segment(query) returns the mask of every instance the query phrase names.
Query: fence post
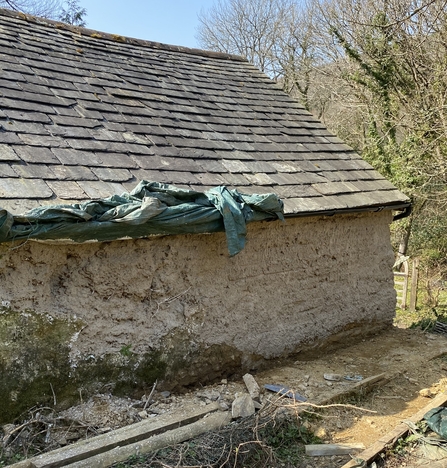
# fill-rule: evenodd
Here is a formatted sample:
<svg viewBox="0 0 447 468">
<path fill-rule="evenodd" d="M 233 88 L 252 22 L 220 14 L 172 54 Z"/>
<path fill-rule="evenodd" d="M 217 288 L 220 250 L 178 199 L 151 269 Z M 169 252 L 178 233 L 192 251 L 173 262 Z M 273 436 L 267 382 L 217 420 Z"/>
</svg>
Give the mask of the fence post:
<svg viewBox="0 0 447 468">
<path fill-rule="evenodd" d="M 412 270 L 411 281 L 410 302 L 410 306 L 409 308 L 412 313 L 416 310 L 417 299 L 418 279 L 418 272 L 419 260 L 420 259 L 416 258 L 413 261 Z"/>
</svg>

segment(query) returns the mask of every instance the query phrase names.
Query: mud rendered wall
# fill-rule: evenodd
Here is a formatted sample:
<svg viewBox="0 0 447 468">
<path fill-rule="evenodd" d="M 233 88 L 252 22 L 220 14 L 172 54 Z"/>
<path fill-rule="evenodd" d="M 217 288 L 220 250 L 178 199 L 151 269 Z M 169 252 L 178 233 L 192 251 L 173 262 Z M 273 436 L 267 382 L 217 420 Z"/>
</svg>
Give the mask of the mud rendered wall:
<svg viewBox="0 0 447 468">
<path fill-rule="evenodd" d="M 258 368 L 266 359 L 312 350 L 316 353 L 324 346 L 352 335 L 370 333 L 392 322 L 395 304 L 392 273 L 393 255 L 389 239 L 390 212 L 370 214 L 291 219 L 286 222 L 266 222 L 250 224 L 246 249 L 236 257 L 228 258 L 224 234 L 171 236 L 78 245 L 52 245 L 33 242 L 0 246 L 0 402 L 0 421 L 4 421 L 39 402 L 54 401 L 63 404 L 94 391 L 111 391 L 130 395 L 150 386 L 158 378 L 167 388 L 201 381 L 239 370 Z"/>
</svg>

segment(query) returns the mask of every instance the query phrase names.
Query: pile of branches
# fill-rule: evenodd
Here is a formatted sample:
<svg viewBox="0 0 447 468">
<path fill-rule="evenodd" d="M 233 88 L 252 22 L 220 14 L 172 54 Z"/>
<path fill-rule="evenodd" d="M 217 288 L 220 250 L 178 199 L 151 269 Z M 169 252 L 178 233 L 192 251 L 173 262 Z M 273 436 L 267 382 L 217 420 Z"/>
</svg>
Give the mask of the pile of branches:
<svg viewBox="0 0 447 468">
<path fill-rule="evenodd" d="M 54 409 L 47 407 L 40 407 L 29 410 L 21 419 L 20 424 L 6 424 L 3 428 L 3 435 L 0 440 L 0 466 L 4 466 L 24 459 L 33 456 L 59 448 L 80 439 L 91 437 L 98 434 L 98 428 L 60 416 L 55 416 Z"/>
<path fill-rule="evenodd" d="M 276 401 L 270 402 L 254 415 L 240 419 L 215 431 L 208 432 L 192 440 L 145 455 L 132 457 L 127 462 L 113 465 L 117 468 L 129 467 L 174 468 L 230 468 L 238 467 L 255 468 L 297 467 L 296 458 L 293 464 L 278 456 L 278 448 L 283 444 L 288 444 L 291 440 L 284 440 L 284 436 L 291 428 L 295 428 L 293 443 L 301 456 L 304 452 L 304 444 L 309 442 L 305 439 L 309 434 L 306 428 L 301 425 L 299 416 L 293 405 L 284 405 L 280 397 Z"/>
</svg>

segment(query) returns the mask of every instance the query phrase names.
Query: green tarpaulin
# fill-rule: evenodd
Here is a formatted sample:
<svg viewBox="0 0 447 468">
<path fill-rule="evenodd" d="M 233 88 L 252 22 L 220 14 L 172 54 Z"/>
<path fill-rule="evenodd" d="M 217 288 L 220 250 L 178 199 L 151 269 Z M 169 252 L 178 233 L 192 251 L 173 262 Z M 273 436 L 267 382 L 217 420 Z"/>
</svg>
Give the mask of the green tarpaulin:
<svg viewBox="0 0 447 468">
<path fill-rule="evenodd" d="M 232 257 L 245 247 L 246 223 L 268 219 L 283 219 L 283 203 L 275 194 L 253 195 L 242 194 L 235 190 L 230 190 L 223 186 L 215 187 L 204 193 L 178 188 L 174 186 L 155 182 L 142 181 L 132 192 L 113 196 L 105 199 L 66 205 L 43 206 L 15 216 L 4 209 L 0 209 L 0 243 L 28 239 L 55 240 L 70 240 L 76 242 L 95 241 L 109 241 L 122 238 L 137 238 L 152 235 L 217 232 L 225 230 L 229 252 Z"/>
</svg>

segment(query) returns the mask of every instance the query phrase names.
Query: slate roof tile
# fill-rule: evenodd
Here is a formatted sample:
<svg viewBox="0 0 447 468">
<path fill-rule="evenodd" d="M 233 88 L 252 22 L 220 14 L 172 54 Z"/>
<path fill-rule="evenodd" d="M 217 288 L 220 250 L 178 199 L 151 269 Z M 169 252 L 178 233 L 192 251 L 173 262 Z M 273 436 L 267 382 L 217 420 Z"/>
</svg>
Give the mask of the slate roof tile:
<svg viewBox="0 0 447 468">
<path fill-rule="evenodd" d="M 169 171 L 160 171 L 164 176 L 167 182 L 166 183 L 177 185 L 180 184 L 188 185 L 193 184 L 199 184 L 200 182 L 198 178 L 193 174 L 189 172 Z"/>
<path fill-rule="evenodd" d="M 261 172 L 269 174 L 270 173 L 275 173 L 277 172 L 275 167 L 271 164 L 267 162 L 259 161 L 245 161 L 244 163 L 248 168 L 250 172 L 255 172 L 253 173 Z"/>
<path fill-rule="evenodd" d="M 145 180 L 150 181 L 154 181 L 162 183 L 168 183 L 168 178 L 164 172 L 155 170 L 133 169 L 129 172 L 135 177 L 135 180 L 140 181 Z M 123 186 L 125 186 L 130 192 L 136 186 L 135 182 L 130 183 L 126 182 L 123 182 Z"/>
<path fill-rule="evenodd" d="M 102 166 L 112 168 L 116 167 L 117 168 L 139 168 L 138 164 L 129 155 L 121 153 L 96 152 L 95 152 L 95 158 L 100 162 Z"/>
<path fill-rule="evenodd" d="M 354 185 L 348 182 L 327 182 L 325 183 L 320 183 L 312 185 L 315 190 L 319 193 L 323 195 L 331 195 L 343 193 L 356 192 L 362 191 Z"/>
<path fill-rule="evenodd" d="M 1 131 L 4 129 L 0 128 L 0 144 L 23 144 L 22 140 L 19 138 L 17 134 L 10 131 Z"/>
<path fill-rule="evenodd" d="M 112 182 L 123 182 L 128 181 L 134 177 L 127 169 L 108 168 L 100 167 L 93 168 L 91 170 L 97 177 L 100 180 Z"/>
<path fill-rule="evenodd" d="M 249 173 L 251 172 L 247 165 L 243 162 L 238 160 L 224 159 L 222 159 L 222 165 L 231 173 Z"/>
<path fill-rule="evenodd" d="M 96 119 L 90 119 L 78 117 L 71 117 L 59 115 L 52 115 L 51 120 L 56 124 L 62 126 L 76 127 L 76 126 L 84 128 L 92 128 L 97 127 L 101 125 Z"/>
<path fill-rule="evenodd" d="M 220 175 L 224 180 L 226 185 L 228 185 L 234 187 L 241 187 L 241 189 L 244 193 L 246 190 L 246 186 L 250 186 L 250 182 L 243 175 L 234 173 L 221 173 Z"/>
<path fill-rule="evenodd" d="M 41 147 L 31 147 L 23 145 L 24 146 L 14 146 L 13 148 L 15 152 L 23 161 L 31 163 L 46 164 L 59 164 L 59 161 L 51 151 L 49 148 Z"/>
<path fill-rule="evenodd" d="M 58 180 L 69 180 L 73 181 L 88 180 L 98 180 L 98 178 L 91 169 L 85 166 L 72 166 L 60 165 L 51 166 L 51 169 L 54 174 L 56 174 Z"/>
<path fill-rule="evenodd" d="M 54 136 L 59 136 L 65 138 L 92 138 L 88 130 L 84 128 L 80 127 L 62 127 L 51 125 L 53 126 L 46 126 L 47 132 Z"/>
<path fill-rule="evenodd" d="M 62 200 L 84 200 L 88 198 L 87 192 L 86 194 L 77 183 L 73 181 L 49 181 L 48 185 L 54 193 L 56 197 Z"/>
<path fill-rule="evenodd" d="M 0 143 L 0 161 L 19 161 L 20 159 L 15 152 L 12 147 L 8 146 L 5 144 Z"/>
<path fill-rule="evenodd" d="M 319 197 L 298 197 L 284 199 L 284 209 L 286 213 L 294 214 L 303 213 L 315 213 L 333 208 L 324 203 L 323 204 Z"/>
<path fill-rule="evenodd" d="M 43 180 L 37 179 L 11 178 L 2 178 L 0 186 L 0 198 L 27 199 L 42 199 L 51 198 L 53 194 L 49 187 Z"/>
<path fill-rule="evenodd" d="M 1 162 L 3 163 L 0 163 L 0 177 L 8 177 L 10 178 L 19 177 L 17 173 L 13 170 L 10 164 Z"/>
<path fill-rule="evenodd" d="M 293 184 L 288 185 L 276 185 L 274 188 L 275 193 L 282 199 L 286 199 L 296 197 L 319 197 L 322 195 L 314 189 L 311 185 L 301 185 L 297 186 Z"/>
<path fill-rule="evenodd" d="M 49 114 L 53 114 L 57 112 L 50 106 L 38 103 L 28 102 L 15 99 L 0 97 L 0 108 L 5 109 L 21 110 L 26 111 L 41 112 Z"/>
<path fill-rule="evenodd" d="M 291 173 L 300 172 L 302 171 L 300 167 L 292 161 L 273 161 L 270 163 L 275 170 L 276 172 L 283 173 Z"/>
<path fill-rule="evenodd" d="M 57 158 L 62 164 L 67 165 L 83 165 L 88 167 L 92 165 L 96 166 L 100 166 L 102 163 L 100 159 L 96 157 L 95 153 L 84 151 L 80 151 L 71 149 L 53 148 L 52 151 Z"/>
<path fill-rule="evenodd" d="M 196 172 L 200 172 L 201 168 L 193 159 L 185 158 L 161 157 L 157 155 L 145 156 L 140 156 L 134 155 L 133 158 L 141 168 L 145 169 L 162 170 L 167 170 Z"/>
<path fill-rule="evenodd" d="M 14 120 L 10 120 L 6 122 L 0 122 L 5 131 L 11 132 L 22 133 L 31 133 L 35 135 L 50 135 L 50 132 L 45 128 L 43 124 L 39 123 L 29 122 L 15 122 Z"/>
<path fill-rule="evenodd" d="M 115 194 L 120 194 L 124 191 L 120 185 L 113 184 L 103 181 L 78 181 L 77 183 L 90 199 L 96 199 L 107 198 Z"/>
<path fill-rule="evenodd" d="M 28 199 L 21 207 L 58 200 L 81 200 L 94 199 L 133 189 L 138 181 L 145 179 L 205 190 L 210 187 L 223 184 L 250 193 L 274 191 L 285 199 L 286 213 L 315 213 L 347 208 L 386 205 L 404 202 L 406 198 L 315 118 L 252 65 L 238 57 L 135 40 L 113 41 L 112 36 L 66 25 L 63 30 L 56 28 L 53 23 L 0 10 L 0 198 L 15 208 L 15 199 Z"/>
<path fill-rule="evenodd" d="M 200 181 L 201 185 L 210 187 L 220 185 L 225 185 L 225 181 L 219 174 L 215 174 L 211 173 L 202 172 L 200 173 L 194 174 L 196 178 Z M 200 190 L 204 190 L 206 189 L 202 189 Z"/>
<path fill-rule="evenodd" d="M 107 151 L 109 145 L 105 142 L 91 139 L 67 139 L 66 141 L 71 148 L 79 150 L 94 151 Z"/>
<path fill-rule="evenodd" d="M 41 164 L 30 164 L 22 163 L 20 164 L 12 164 L 11 166 L 15 173 L 20 177 L 27 179 L 27 178 L 34 179 L 42 179 L 46 180 L 57 179 L 58 177 L 47 165 Z"/>
<path fill-rule="evenodd" d="M 272 174 L 257 173 L 253 174 L 252 173 L 248 174 L 243 174 L 252 185 L 267 185 L 272 186 L 277 185 L 277 183 L 274 179 Z"/>
<path fill-rule="evenodd" d="M 198 159 L 200 160 L 196 160 L 197 164 L 202 168 L 203 173 L 219 173 L 223 174 L 223 173 L 227 172 L 227 170 L 223 164 L 222 161 L 213 159 Z"/>
</svg>

